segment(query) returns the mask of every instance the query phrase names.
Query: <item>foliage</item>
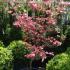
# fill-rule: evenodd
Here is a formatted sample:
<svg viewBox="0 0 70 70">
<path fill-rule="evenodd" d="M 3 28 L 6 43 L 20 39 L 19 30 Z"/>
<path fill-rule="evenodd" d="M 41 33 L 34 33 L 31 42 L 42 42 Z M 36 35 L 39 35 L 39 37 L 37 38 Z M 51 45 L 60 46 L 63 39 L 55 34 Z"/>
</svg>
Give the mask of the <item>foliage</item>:
<svg viewBox="0 0 70 70">
<path fill-rule="evenodd" d="M 23 41 L 13 41 L 13 43 L 12 41 L 8 47 L 8 49 L 12 51 L 14 59 L 15 60 L 24 60 L 25 61 L 26 60 L 24 56 L 25 55 L 29 53 L 30 52 L 26 47 Z"/>
<path fill-rule="evenodd" d="M 46 66 L 46 70 L 67 70 L 65 69 L 70 70 L 70 59 L 68 55 L 69 54 L 63 53 L 58 55 L 57 55 L 52 59 L 50 60 Z"/>
<path fill-rule="evenodd" d="M 13 53 L 14 59 L 23 59 L 24 61 L 25 57 L 32 59 L 36 58 L 38 55 L 42 60 L 42 61 L 47 58 L 48 54 L 51 55 L 53 55 L 53 53 L 46 50 L 44 50 L 44 49 L 57 47 L 62 45 L 62 44 L 67 37 L 67 36 L 69 33 L 70 26 L 64 21 L 68 21 L 68 19 L 66 19 L 70 16 L 67 16 L 68 12 L 66 8 L 67 5 L 69 5 L 68 3 L 64 2 L 61 0 L 36 0 L 30 1 L 32 0 L 26 0 L 26 4 L 23 3 L 21 4 L 15 0 L 11 0 L 9 1 L 5 0 L 7 1 L 1 2 L 0 7 L 0 40 L 6 45 L 8 45 L 11 41 L 13 41 L 10 45 L 8 46 L 10 50 L 11 49 Z M 17 40 L 21 40 L 24 39 L 22 40 L 28 44 L 27 46 L 28 46 L 27 48 L 24 44 L 21 43 L 23 42 L 18 41 L 14 41 L 12 40 Z M 29 48 L 28 48 L 29 46 L 30 45 L 32 46 Z M 30 53 L 28 52 L 31 51 Z M 25 0 L 21 0 L 23 1 Z M 18 52 L 19 51 L 21 52 Z"/>
<path fill-rule="evenodd" d="M 67 35 L 69 39 L 70 37 L 70 29 L 69 28 Z"/>
<path fill-rule="evenodd" d="M 12 70 L 12 61 L 13 59 L 12 52 L 6 48 L 3 48 L 1 45 L 0 48 L 0 70 Z"/>
<path fill-rule="evenodd" d="M 70 57 L 70 47 L 68 47 L 66 51 L 66 52 Z"/>
<path fill-rule="evenodd" d="M 0 47 L 5 47 L 2 41 L 0 41 Z"/>
<path fill-rule="evenodd" d="M 25 57 L 29 59 L 36 60 L 42 59 L 42 62 L 45 60 L 47 55 L 52 55 L 53 56 L 54 55 L 53 52 L 45 52 L 42 47 L 43 46 L 32 46 L 28 49 L 32 52 L 30 54 L 26 54 Z"/>
<path fill-rule="evenodd" d="M 8 13 L 11 12 L 8 10 L 12 9 L 12 6 L 7 2 L 3 0 L 4 1 L 0 1 L 0 40 L 3 41 L 4 44 L 7 45 L 13 40 L 23 39 L 22 38 L 22 34 L 23 36 L 21 29 L 19 28 L 14 27 L 13 24 L 15 18 L 15 14 L 14 16 L 12 12 L 12 14 Z"/>
<path fill-rule="evenodd" d="M 26 36 L 27 37 L 23 38 L 24 41 L 32 45 L 32 49 L 34 49 L 34 51 L 32 50 L 31 54 L 28 55 L 27 53 L 27 58 L 31 57 L 32 55 L 32 58 L 36 56 L 37 52 L 40 53 L 41 51 L 41 55 L 42 55 L 44 51 L 45 56 L 43 58 L 45 59 L 47 54 L 46 53 L 44 50 L 45 49 L 48 47 L 52 48 L 57 46 L 61 46 L 61 45 L 64 41 L 66 39 L 69 28 L 69 26 L 65 26 L 64 21 L 65 18 L 64 17 L 66 10 L 65 12 L 66 6 L 65 8 L 63 4 L 62 6 L 62 0 L 60 4 L 60 1 L 43 0 L 41 4 L 35 1 L 29 1 L 31 0 L 27 1 L 26 6 L 27 4 L 26 8 L 27 6 L 27 12 L 20 13 L 16 18 L 18 19 L 13 23 L 14 26 L 22 28 L 20 29 L 25 32 Z M 40 50 L 36 52 L 35 49 L 38 50 Z M 42 48 L 44 49 L 40 49 L 40 47 Z M 47 51 L 47 53 L 51 53 L 49 52 Z M 31 13 L 33 14 L 30 14 Z"/>
</svg>

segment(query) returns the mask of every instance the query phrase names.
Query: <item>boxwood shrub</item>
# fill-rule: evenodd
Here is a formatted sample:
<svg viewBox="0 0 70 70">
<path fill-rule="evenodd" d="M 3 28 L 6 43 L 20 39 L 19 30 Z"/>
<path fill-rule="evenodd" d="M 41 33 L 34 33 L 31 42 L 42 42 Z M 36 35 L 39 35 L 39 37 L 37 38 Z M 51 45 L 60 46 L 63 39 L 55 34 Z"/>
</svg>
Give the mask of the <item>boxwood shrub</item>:
<svg viewBox="0 0 70 70">
<path fill-rule="evenodd" d="M 52 58 L 48 63 L 47 65 L 46 63 L 46 70 L 70 70 L 70 59 L 68 55 L 69 54 L 63 53 L 58 55 L 57 54 L 54 58 L 53 56 L 53 60 Z"/>
<path fill-rule="evenodd" d="M 11 64 L 13 59 L 12 54 L 12 52 L 6 48 L 2 47 L 1 46 L 0 44 L 0 70 L 13 70 L 12 65 L 13 64 Z"/>
</svg>

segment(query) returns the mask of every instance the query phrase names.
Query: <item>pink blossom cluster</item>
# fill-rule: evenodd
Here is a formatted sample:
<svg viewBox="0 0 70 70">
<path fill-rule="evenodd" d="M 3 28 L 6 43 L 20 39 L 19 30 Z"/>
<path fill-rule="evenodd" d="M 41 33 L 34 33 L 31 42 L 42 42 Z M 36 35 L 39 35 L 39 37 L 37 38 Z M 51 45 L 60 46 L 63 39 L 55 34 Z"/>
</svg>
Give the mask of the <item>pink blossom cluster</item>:
<svg viewBox="0 0 70 70">
<path fill-rule="evenodd" d="M 45 14 L 43 15 L 48 15 L 46 17 L 42 17 L 36 16 L 38 17 L 34 16 L 36 17 L 32 16 L 34 17 L 27 16 L 29 15 L 25 13 L 18 15 L 17 19 L 14 24 L 16 26 L 21 28 L 26 34 L 26 39 L 24 41 L 32 45 L 32 47 L 28 50 L 31 50 L 31 53 L 24 56 L 31 59 L 35 59 L 38 55 L 42 60 L 42 62 L 45 58 L 46 60 L 47 55 L 53 55 L 53 53 L 46 51 L 48 52 L 44 51 L 45 46 L 47 49 L 47 45 L 49 48 L 49 45 L 55 46 L 59 46 L 63 43 L 61 41 L 56 38 L 52 36 L 47 36 L 45 35 L 52 32 L 55 33 L 56 31 L 56 35 L 57 34 L 56 30 L 53 30 L 56 28 L 52 29 L 50 28 L 52 27 L 56 27 L 57 25 L 57 18 L 56 18 L 58 14 L 60 14 L 62 10 L 63 12 L 63 7 L 61 5 L 59 6 L 53 11 L 50 6 L 50 9 L 48 6 L 48 9 L 44 9 L 43 11 Z M 36 10 L 39 8 L 40 9 L 37 3 L 33 1 L 29 1 L 28 3 L 29 5 L 32 9 L 33 11 L 33 9 Z M 48 3 L 50 0 L 44 0 L 44 2 Z M 54 12 L 56 14 L 54 17 Z"/>
<path fill-rule="evenodd" d="M 45 32 L 45 30 L 43 26 L 39 24 L 38 24 L 32 20 L 32 18 L 27 16 L 27 14 L 24 14 L 20 15 L 17 19 L 17 20 L 14 24 L 15 26 L 20 27 L 27 33 L 30 33 L 28 34 L 32 35 L 32 37 L 36 36 L 35 37 L 41 36 L 40 35 Z M 33 36 L 33 35 L 34 35 L 35 36 Z"/>
<path fill-rule="evenodd" d="M 17 20 L 14 24 L 15 26 L 20 27 L 21 27 L 21 29 L 25 31 L 28 37 L 29 38 L 25 41 L 32 44 L 33 45 L 38 45 L 36 46 L 32 46 L 31 49 L 33 50 L 35 51 L 33 51 L 29 54 L 25 55 L 25 57 L 33 59 L 37 56 L 35 55 L 39 55 L 42 60 L 43 61 L 46 57 L 46 52 L 42 49 L 39 47 L 43 45 L 45 48 L 44 43 L 48 42 L 46 43 L 51 44 L 53 45 L 51 46 L 60 46 L 61 44 L 61 42 L 52 37 L 46 37 L 43 35 L 49 31 L 45 29 L 49 26 L 48 25 L 43 23 L 43 21 L 42 23 L 40 19 L 40 22 L 38 21 L 39 19 L 34 21 L 33 19 L 32 21 L 32 17 L 28 17 L 28 15 L 26 14 L 22 14 L 18 16 Z M 47 54 L 51 55 L 49 52 Z M 46 46 L 48 46 L 47 44 Z"/>
<path fill-rule="evenodd" d="M 34 1 L 30 1 L 28 2 L 29 8 L 30 6 L 33 10 L 37 10 L 38 8 L 38 4 Z"/>
<path fill-rule="evenodd" d="M 29 38 L 26 40 L 27 42 L 32 42 L 36 44 L 39 44 L 39 43 L 44 43 L 44 42 L 47 42 L 47 38 L 43 35 L 46 34 L 49 31 L 45 29 L 48 27 L 48 25 L 43 23 L 43 22 L 41 22 L 41 19 L 39 23 L 38 20 L 37 21 L 33 21 L 32 18 L 27 16 L 27 14 L 22 14 L 22 15 L 20 15 L 17 19 L 17 21 L 13 24 L 16 25 L 17 27 L 21 27 L 27 34 Z M 48 23 L 50 23 L 51 24 L 52 21 L 51 19 L 49 19 Z M 58 46 L 58 43 L 55 44 Z M 52 44 L 53 45 L 53 43 Z M 50 39 L 49 39 L 50 40 Z M 50 42 L 50 41 L 49 41 Z"/>
<path fill-rule="evenodd" d="M 49 18 L 48 16 L 47 20 L 49 25 L 56 25 L 56 19 L 52 18 L 53 17 Z"/>
<path fill-rule="evenodd" d="M 35 30 L 35 23 L 36 22 L 32 21 L 31 17 L 27 17 L 29 16 L 25 13 L 23 15 L 22 13 L 19 17 L 18 15 L 17 21 L 14 23 L 15 26 L 23 28 L 25 31 L 34 30 Z"/>
<path fill-rule="evenodd" d="M 51 4 L 52 0 L 43 0 L 43 2 L 47 5 Z"/>
<path fill-rule="evenodd" d="M 42 46 L 34 46 L 36 45 L 32 46 L 30 50 L 33 51 L 29 54 L 27 54 L 24 56 L 30 59 L 35 59 L 36 57 L 40 57 L 42 60 L 43 62 L 46 58 L 46 55 L 51 54 L 49 55 L 54 55 L 52 52 L 48 53 L 50 52 L 46 52 L 44 51 Z"/>
<path fill-rule="evenodd" d="M 63 43 L 59 41 L 52 37 L 48 37 L 47 40 L 48 41 L 53 45 L 55 46 L 59 46 Z"/>
<path fill-rule="evenodd" d="M 70 6 L 70 2 L 66 2 L 62 1 L 61 4 L 66 6 Z"/>
</svg>

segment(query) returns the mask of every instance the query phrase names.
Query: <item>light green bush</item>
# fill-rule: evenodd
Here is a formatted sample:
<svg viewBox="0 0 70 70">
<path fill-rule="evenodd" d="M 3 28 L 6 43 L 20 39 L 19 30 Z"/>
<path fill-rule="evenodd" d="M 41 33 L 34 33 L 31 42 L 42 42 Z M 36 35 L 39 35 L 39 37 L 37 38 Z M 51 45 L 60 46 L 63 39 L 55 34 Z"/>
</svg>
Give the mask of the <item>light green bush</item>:
<svg viewBox="0 0 70 70">
<path fill-rule="evenodd" d="M 63 53 L 58 55 L 57 55 L 52 59 L 50 60 L 46 66 L 46 70 L 70 70 L 70 59 L 68 55 L 69 54 Z"/>
<path fill-rule="evenodd" d="M 13 59 L 12 54 L 12 52 L 6 48 L 4 48 L 0 46 L 0 70 L 12 70 L 12 64 L 11 64 Z"/>
</svg>

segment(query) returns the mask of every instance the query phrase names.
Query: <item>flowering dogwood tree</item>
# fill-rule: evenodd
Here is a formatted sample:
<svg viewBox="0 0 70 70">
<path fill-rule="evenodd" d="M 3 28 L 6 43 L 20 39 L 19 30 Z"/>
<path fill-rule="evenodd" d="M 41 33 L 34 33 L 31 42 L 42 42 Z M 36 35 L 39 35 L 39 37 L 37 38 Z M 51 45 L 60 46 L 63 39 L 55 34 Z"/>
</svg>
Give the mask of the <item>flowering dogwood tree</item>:
<svg viewBox="0 0 70 70">
<path fill-rule="evenodd" d="M 64 14 L 65 10 L 65 8 L 63 4 L 65 3 L 61 1 L 63 0 L 57 1 L 59 0 L 54 1 L 56 0 L 43 0 L 41 4 L 33 0 L 29 0 L 28 2 L 27 0 L 27 7 L 35 14 L 32 16 L 28 16 L 28 13 L 24 12 L 23 13 L 18 15 L 17 18 L 18 19 L 14 22 L 14 26 L 19 27 L 26 33 L 26 36 L 23 40 L 29 44 L 31 44 L 31 47 L 28 49 L 31 50 L 31 53 L 24 56 L 31 59 L 35 59 L 38 55 L 42 60 L 43 62 L 45 58 L 46 60 L 47 54 L 52 55 L 54 55 L 53 52 L 44 51 L 45 48 L 52 47 L 61 46 L 62 42 L 65 40 L 66 36 L 64 35 L 63 35 L 62 31 L 62 27 L 63 25 L 61 21 L 62 17 L 61 19 L 62 14 Z M 61 2 L 63 3 L 60 3 Z M 36 15 L 37 14 L 39 15 Z"/>
</svg>

